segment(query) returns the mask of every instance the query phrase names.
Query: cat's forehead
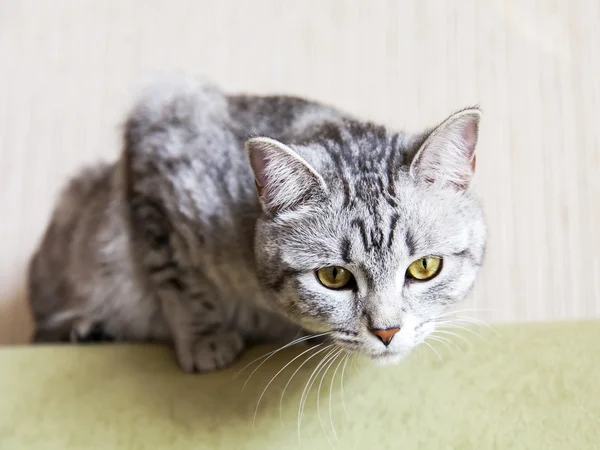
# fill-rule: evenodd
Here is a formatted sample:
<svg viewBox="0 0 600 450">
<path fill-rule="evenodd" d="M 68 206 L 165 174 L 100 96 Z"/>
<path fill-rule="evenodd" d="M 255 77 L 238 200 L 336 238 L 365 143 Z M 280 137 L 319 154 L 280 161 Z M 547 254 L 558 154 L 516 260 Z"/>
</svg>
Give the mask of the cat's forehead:
<svg viewBox="0 0 600 450">
<path fill-rule="evenodd" d="M 404 197 L 398 195 L 398 205 L 391 206 L 386 199 L 380 198 L 372 205 L 357 201 L 351 209 L 335 201 L 322 208 L 309 208 L 302 213 L 302 218 L 298 217 L 286 225 L 283 233 L 276 232 L 283 261 L 299 270 L 312 270 L 318 266 L 339 265 L 347 267 L 356 274 L 361 274 L 367 283 L 373 286 L 395 281 L 412 261 L 428 255 L 448 256 L 457 254 L 471 247 L 471 222 L 462 219 L 453 205 L 439 206 L 417 193 Z"/>
<path fill-rule="evenodd" d="M 332 148 L 349 149 L 355 144 L 375 146 L 385 145 L 389 140 L 391 133 L 383 126 L 367 122 L 361 122 L 349 119 L 344 119 L 340 120 L 321 122 L 312 127 L 308 128 L 303 136 L 300 136 L 299 143 L 309 146 L 314 143 L 326 146 Z"/>
<path fill-rule="evenodd" d="M 407 165 L 413 155 L 414 139 L 406 134 L 393 132 L 382 126 L 366 122 L 359 122 L 346 119 L 341 121 L 329 122 L 323 122 L 308 130 L 306 134 L 293 142 L 295 150 L 314 166 L 326 178 L 333 179 L 344 176 L 350 183 L 385 174 L 390 165 L 396 170 Z"/>
<path fill-rule="evenodd" d="M 463 215 L 461 202 L 453 202 L 454 196 L 436 196 L 405 185 L 402 190 L 392 197 L 382 195 L 364 199 L 358 196 L 346 206 L 342 206 L 337 212 L 332 213 L 332 220 L 338 224 L 336 228 L 340 239 L 351 242 L 354 256 L 366 261 L 376 260 L 380 262 L 424 256 L 429 253 L 449 252 L 468 245 L 469 224 Z"/>
<path fill-rule="evenodd" d="M 334 194 L 343 197 L 345 208 L 376 206 L 379 200 L 385 200 L 390 206 L 398 206 L 397 200 L 399 185 L 405 184 L 411 162 L 422 141 L 421 137 L 392 132 L 384 127 L 368 123 L 345 121 L 341 123 L 329 123 L 321 124 L 318 129 L 294 149 L 308 161 L 323 178 Z"/>
</svg>

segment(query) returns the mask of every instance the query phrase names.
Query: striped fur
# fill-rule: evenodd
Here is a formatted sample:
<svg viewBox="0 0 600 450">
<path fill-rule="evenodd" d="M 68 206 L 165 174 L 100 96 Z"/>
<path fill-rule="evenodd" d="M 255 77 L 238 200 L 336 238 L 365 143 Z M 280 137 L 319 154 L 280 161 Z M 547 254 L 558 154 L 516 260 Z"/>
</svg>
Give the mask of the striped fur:
<svg viewBox="0 0 600 450">
<path fill-rule="evenodd" d="M 328 332 L 337 345 L 384 362 L 399 360 L 433 330 L 432 319 L 466 295 L 473 284 L 484 253 L 486 235 L 481 209 L 469 185 L 473 173 L 479 111 L 473 108 L 456 113 L 434 129 L 415 135 L 393 132 L 375 124 L 361 122 L 328 107 L 292 97 L 227 96 L 214 87 L 192 78 L 157 85 L 144 94 L 127 119 L 122 156 L 118 162 L 93 168 L 76 177 L 63 191 L 41 245 L 30 263 L 30 297 L 37 324 L 36 341 L 85 340 L 88 334 L 118 340 L 172 342 L 185 371 L 210 371 L 229 365 L 249 342 L 286 341 L 303 332 Z M 357 282 L 353 290 L 330 291 L 318 282 L 314 270 L 334 264 L 351 270 Z M 442 273 L 430 282 L 417 283 L 404 277 L 410 262 L 430 254 L 444 257 Z M 384 346 L 368 329 L 402 328 L 388 347 Z"/>
</svg>

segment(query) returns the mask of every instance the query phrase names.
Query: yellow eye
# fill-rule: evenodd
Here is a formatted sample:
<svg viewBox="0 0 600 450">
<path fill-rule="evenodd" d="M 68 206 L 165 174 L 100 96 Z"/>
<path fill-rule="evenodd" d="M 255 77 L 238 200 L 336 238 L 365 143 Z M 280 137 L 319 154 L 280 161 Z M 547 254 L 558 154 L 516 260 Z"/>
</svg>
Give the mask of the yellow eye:
<svg viewBox="0 0 600 450">
<path fill-rule="evenodd" d="M 318 279 L 322 285 L 330 289 L 341 289 L 347 286 L 353 279 L 353 275 L 347 270 L 342 267 L 336 266 L 330 266 L 324 268 L 318 269 L 316 273 Z"/>
<path fill-rule="evenodd" d="M 429 257 L 422 258 L 411 263 L 407 270 L 408 277 L 421 281 L 426 281 L 431 279 L 438 275 L 442 267 L 442 258 L 435 256 L 427 256 Z"/>
</svg>

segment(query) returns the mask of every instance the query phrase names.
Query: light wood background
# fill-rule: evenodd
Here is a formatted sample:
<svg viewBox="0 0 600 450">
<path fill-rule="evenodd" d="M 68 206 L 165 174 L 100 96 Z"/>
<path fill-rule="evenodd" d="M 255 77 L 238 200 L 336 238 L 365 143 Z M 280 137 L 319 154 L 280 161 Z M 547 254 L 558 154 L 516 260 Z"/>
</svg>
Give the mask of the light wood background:
<svg viewBox="0 0 600 450">
<path fill-rule="evenodd" d="M 373 1 L 310 0 L 296 1 L 101 0 L 0 0 L 0 343 L 25 342 L 31 327 L 24 290 L 24 269 L 46 223 L 59 186 L 82 164 L 116 157 L 119 147 L 119 125 L 136 89 L 150 76 L 175 70 L 206 75 L 226 89 L 268 93 L 284 92 L 326 101 L 360 116 L 414 131 L 434 123 L 456 109 L 478 102 L 484 111 L 478 155 L 477 185 L 486 209 L 491 239 L 486 264 L 474 294 L 462 307 L 486 310 L 471 313 L 492 321 L 550 320 L 600 316 L 600 65 L 600 4 L 599 0 Z"/>
</svg>

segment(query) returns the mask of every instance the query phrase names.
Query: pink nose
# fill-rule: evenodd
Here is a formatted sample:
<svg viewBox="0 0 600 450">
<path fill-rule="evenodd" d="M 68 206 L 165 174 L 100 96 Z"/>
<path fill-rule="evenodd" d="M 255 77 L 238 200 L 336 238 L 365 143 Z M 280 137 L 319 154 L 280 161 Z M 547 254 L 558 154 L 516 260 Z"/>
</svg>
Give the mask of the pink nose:
<svg viewBox="0 0 600 450">
<path fill-rule="evenodd" d="M 390 344 L 392 340 L 394 335 L 400 331 L 400 328 L 390 328 L 386 329 L 370 329 L 371 333 L 379 338 L 386 347 Z"/>
</svg>

